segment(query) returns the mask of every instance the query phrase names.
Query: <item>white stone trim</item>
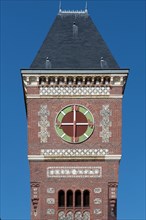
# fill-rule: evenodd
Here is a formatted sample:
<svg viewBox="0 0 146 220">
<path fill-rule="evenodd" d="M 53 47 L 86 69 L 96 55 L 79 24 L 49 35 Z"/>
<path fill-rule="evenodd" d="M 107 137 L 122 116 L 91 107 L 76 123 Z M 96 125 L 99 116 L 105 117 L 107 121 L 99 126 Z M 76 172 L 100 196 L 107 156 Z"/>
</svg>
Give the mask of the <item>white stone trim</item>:
<svg viewBox="0 0 146 220">
<path fill-rule="evenodd" d="M 44 160 L 44 156 L 42 155 L 28 155 L 28 160 L 31 161 L 43 161 Z"/>
<path fill-rule="evenodd" d="M 108 70 L 67 70 L 63 69 L 65 70 L 61 70 L 57 69 L 59 70 L 49 69 L 50 70 L 45 69 L 41 70 L 29 69 L 22 69 L 21 72 L 22 74 L 35 74 L 36 77 L 36 74 L 57 74 L 57 75 L 62 74 L 121 74 L 118 76 L 127 76 L 128 72 L 129 74 L 129 69 L 119 69 L 115 70 L 117 69 L 110 70 L 106 69 Z M 33 76 L 35 75 L 31 75 Z M 41 75 L 37 75 L 39 76 Z M 112 75 L 114 76 L 116 75 Z M 124 75 L 121 75 L 122 74 Z"/>
<path fill-rule="evenodd" d="M 91 156 L 87 157 L 89 156 L 84 156 L 76 157 L 72 158 L 68 156 L 69 157 L 52 157 L 48 156 L 48 158 L 46 155 L 46 157 L 43 155 L 28 155 L 28 160 L 31 161 L 46 161 L 51 160 L 49 161 L 56 160 L 83 160 L 81 159 L 86 160 L 121 160 L 122 155 L 111 155 L 97 156 L 89 157 Z"/>
<path fill-rule="evenodd" d="M 105 160 L 121 160 L 122 156 L 123 155 L 105 155 L 104 158 L 105 156 Z"/>
<path fill-rule="evenodd" d="M 71 98 L 71 99 L 75 98 L 78 99 L 82 98 L 87 99 L 85 98 L 99 99 L 103 99 L 101 98 L 107 99 L 105 98 L 110 99 L 108 98 L 115 99 L 119 99 L 123 98 L 123 95 L 106 95 L 108 96 L 104 95 L 95 95 L 97 96 L 93 95 L 88 95 L 90 96 L 85 95 L 81 96 L 83 95 L 74 96 L 76 95 L 69 95 L 67 96 L 61 95 L 58 97 L 58 95 L 54 96 L 56 95 L 52 96 L 48 95 L 41 95 L 41 96 L 38 94 L 26 94 L 27 99 L 45 99 L 52 98 L 52 99 L 57 97 L 57 98 L 65 98 L 63 99 L 68 98 L 66 99 Z"/>
</svg>

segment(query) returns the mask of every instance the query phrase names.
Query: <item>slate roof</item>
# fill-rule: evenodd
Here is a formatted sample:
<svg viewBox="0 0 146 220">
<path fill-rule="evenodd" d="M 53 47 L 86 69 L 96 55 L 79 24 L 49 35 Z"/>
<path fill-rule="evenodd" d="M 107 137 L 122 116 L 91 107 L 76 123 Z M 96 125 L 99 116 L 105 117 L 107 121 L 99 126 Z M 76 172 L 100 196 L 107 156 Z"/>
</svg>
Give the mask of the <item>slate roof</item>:
<svg viewBox="0 0 146 220">
<path fill-rule="evenodd" d="M 63 15 L 63 13 L 57 15 L 55 20 L 42 45 L 30 67 L 32 69 L 44 69 L 48 68 L 57 69 L 107 69 L 119 69 L 119 66 L 114 58 L 111 53 L 102 37 L 99 32 L 96 28 L 91 18 L 87 13 L 83 14 L 79 14 L 73 13 Z M 46 64 L 46 58 L 48 57 L 50 64 Z M 103 57 L 104 61 L 101 61 L 101 57 Z"/>
</svg>

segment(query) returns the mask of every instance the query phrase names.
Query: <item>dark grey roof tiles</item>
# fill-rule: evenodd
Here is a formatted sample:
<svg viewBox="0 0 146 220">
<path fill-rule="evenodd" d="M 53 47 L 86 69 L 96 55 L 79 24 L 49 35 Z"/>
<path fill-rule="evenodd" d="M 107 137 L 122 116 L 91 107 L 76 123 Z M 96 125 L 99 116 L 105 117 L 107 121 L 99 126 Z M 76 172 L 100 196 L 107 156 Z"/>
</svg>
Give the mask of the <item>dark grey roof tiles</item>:
<svg viewBox="0 0 146 220">
<path fill-rule="evenodd" d="M 57 16 L 48 34 L 30 67 L 32 69 L 45 69 L 47 65 L 46 64 L 46 57 L 51 63 L 50 67 L 53 69 L 99 69 L 103 68 L 102 62 L 104 58 L 106 64 L 105 68 L 112 69 L 120 69 L 117 63 L 109 50 L 107 46 L 88 14 L 82 15 L 73 14 L 64 15 L 62 14 Z M 101 62 L 101 57 L 103 58 Z"/>
</svg>

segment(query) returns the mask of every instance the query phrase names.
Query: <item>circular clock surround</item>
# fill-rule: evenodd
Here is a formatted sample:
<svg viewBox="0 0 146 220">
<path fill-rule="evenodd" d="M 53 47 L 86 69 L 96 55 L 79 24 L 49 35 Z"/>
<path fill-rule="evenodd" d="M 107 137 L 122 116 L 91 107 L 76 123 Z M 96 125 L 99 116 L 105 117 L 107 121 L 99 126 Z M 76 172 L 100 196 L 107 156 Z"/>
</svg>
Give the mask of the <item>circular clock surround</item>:
<svg viewBox="0 0 146 220">
<path fill-rule="evenodd" d="M 94 128 L 94 120 L 93 116 L 89 110 L 85 107 L 81 105 L 76 105 L 78 104 L 74 105 L 71 105 L 67 106 L 60 111 L 57 116 L 55 122 L 55 128 L 58 135 L 65 141 L 71 143 L 80 143 L 86 140 L 90 137 L 93 132 Z"/>
</svg>

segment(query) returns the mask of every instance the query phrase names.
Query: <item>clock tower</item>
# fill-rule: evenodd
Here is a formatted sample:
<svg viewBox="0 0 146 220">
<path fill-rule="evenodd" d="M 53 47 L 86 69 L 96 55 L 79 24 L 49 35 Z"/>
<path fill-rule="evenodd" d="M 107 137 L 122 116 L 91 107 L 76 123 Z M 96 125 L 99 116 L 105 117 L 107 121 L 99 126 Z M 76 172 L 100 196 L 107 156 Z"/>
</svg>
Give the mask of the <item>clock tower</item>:
<svg viewBox="0 0 146 220">
<path fill-rule="evenodd" d="M 117 210 L 118 171 L 121 155 L 122 99 L 129 70 L 120 68 L 93 22 L 87 11 L 64 11 L 60 9 L 53 24 L 29 69 L 21 69 L 26 104 L 28 124 L 28 157 L 30 168 L 31 208 L 31 220 L 116 220 Z"/>
</svg>

